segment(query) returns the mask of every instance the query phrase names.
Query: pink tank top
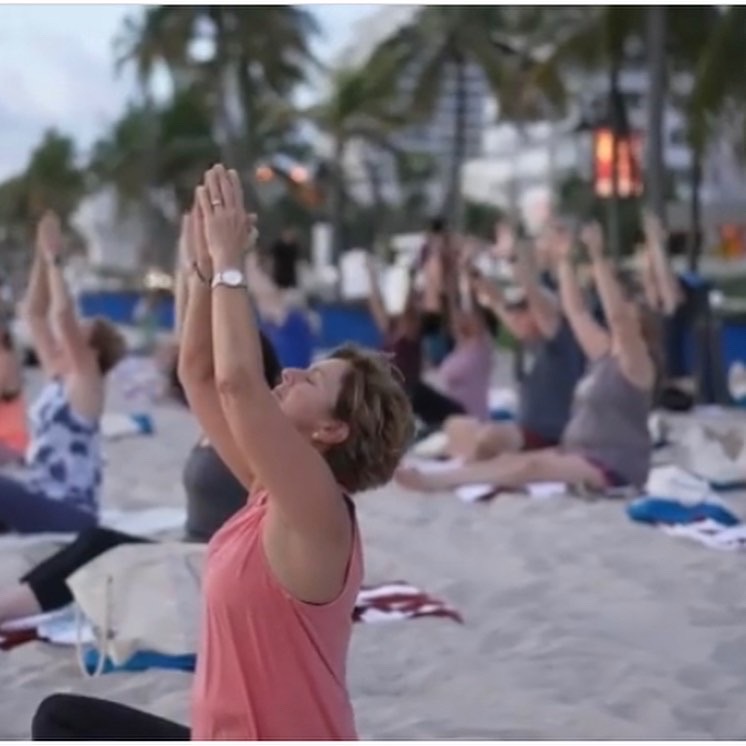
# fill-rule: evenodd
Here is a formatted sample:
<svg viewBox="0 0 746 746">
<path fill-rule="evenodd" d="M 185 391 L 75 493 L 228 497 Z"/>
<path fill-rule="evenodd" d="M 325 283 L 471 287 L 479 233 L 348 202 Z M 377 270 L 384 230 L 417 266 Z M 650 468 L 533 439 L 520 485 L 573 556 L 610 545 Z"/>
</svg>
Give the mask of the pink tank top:
<svg viewBox="0 0 746 746">
<path fill-rule="evenodd" d="M 335 601 L 320 606 L 299 601 L 283 589 L 271 570 L 263 548 L 262 529 L 267 509 L 267 492 L 259 493 L 218 531 L 209 544 L 203 584 L 202 626 L 192 705 L 192 740 L 357 740 L 354 717 L 346 686 L 346 661 L 352 629 L 352 615 L 363 575 L 362 551 L 358 528 L 355 520 L 353 546 L 343 590 Z"/>
</svg>

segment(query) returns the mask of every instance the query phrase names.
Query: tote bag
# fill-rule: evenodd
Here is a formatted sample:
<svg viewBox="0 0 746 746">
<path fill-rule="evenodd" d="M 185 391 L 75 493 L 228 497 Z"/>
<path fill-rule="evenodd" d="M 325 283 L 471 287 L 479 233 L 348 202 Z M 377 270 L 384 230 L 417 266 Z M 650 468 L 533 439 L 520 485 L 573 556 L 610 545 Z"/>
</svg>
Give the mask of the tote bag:
<svg viewBox="0 0 746 746">
<path fill-rule="evenodd" d="M 138 650 L 147 650 L 169 655 L 182 655 L 196 652 L 197 646 L 200 604 L 200 588 L 206 550 L 204 545 L 175 543 L 121 545 L 103 554 L 81 568 L 68 578 L 67 582 L 76 602 L 77 653 L 80 667 L 85 673 L 81 635 L 86 618 L 92 628 L 99 664 L 94 676 L 100 674 L 108 657 L 116 665 L 123 665 Z"/>
</svg>

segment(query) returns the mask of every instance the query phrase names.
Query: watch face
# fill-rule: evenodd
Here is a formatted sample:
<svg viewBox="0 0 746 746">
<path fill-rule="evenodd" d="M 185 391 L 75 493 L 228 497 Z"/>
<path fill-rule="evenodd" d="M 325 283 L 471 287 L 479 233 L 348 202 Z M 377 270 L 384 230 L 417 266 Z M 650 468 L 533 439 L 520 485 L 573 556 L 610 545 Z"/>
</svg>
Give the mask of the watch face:
<svg viewBox="0 0 746 746">
<path fill-rule="evenodd" d="M 230 269 L 222 272 L 222 279 L 224 283 L 230 286 L 237 286 L 243 284 L 243 275 L 241 271 L 236 269 Z"/>
</svg>

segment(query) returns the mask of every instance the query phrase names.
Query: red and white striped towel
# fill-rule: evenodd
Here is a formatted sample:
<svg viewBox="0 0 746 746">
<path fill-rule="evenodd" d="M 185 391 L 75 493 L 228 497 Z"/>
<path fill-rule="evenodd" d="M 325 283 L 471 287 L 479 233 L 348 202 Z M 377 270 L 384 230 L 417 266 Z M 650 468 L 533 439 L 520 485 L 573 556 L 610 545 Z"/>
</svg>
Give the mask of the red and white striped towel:
<svg viewBox="0 0 746 746">
<path fill-rule="evenodd" d="M 363 587 L 359 593 L 353 614 L 354 621 L 365 623 L 383 623 L 425 617 L 436 617 L 450 619 L 459 623 L 464 623 L 460 613 L 443 601 L 403 581 L 394 582 Z"/>
</svg>

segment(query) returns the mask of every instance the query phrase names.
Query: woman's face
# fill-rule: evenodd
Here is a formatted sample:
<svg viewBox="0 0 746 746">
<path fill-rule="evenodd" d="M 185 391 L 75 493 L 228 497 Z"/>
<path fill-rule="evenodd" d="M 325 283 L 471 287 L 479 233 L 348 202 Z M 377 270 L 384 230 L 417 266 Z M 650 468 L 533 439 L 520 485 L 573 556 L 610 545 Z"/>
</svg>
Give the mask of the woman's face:
<svg viewBox="0 0 746 746">
<path fill-rule="evenodd" d="M 349 370 L 349 362 L 332 358 L 315 363 L 307 369 L 288 368 L 283 370 L 280 383 L 273 389 L 273 393 L 285 415 L 290 419 L 299 431 L 320 445 L 327 446 L 342 442 L 346 439 L 349 429 L 347 425 L 334 418 L 333 411 L 338 399 L 345 376 Z"/>
</svg>

